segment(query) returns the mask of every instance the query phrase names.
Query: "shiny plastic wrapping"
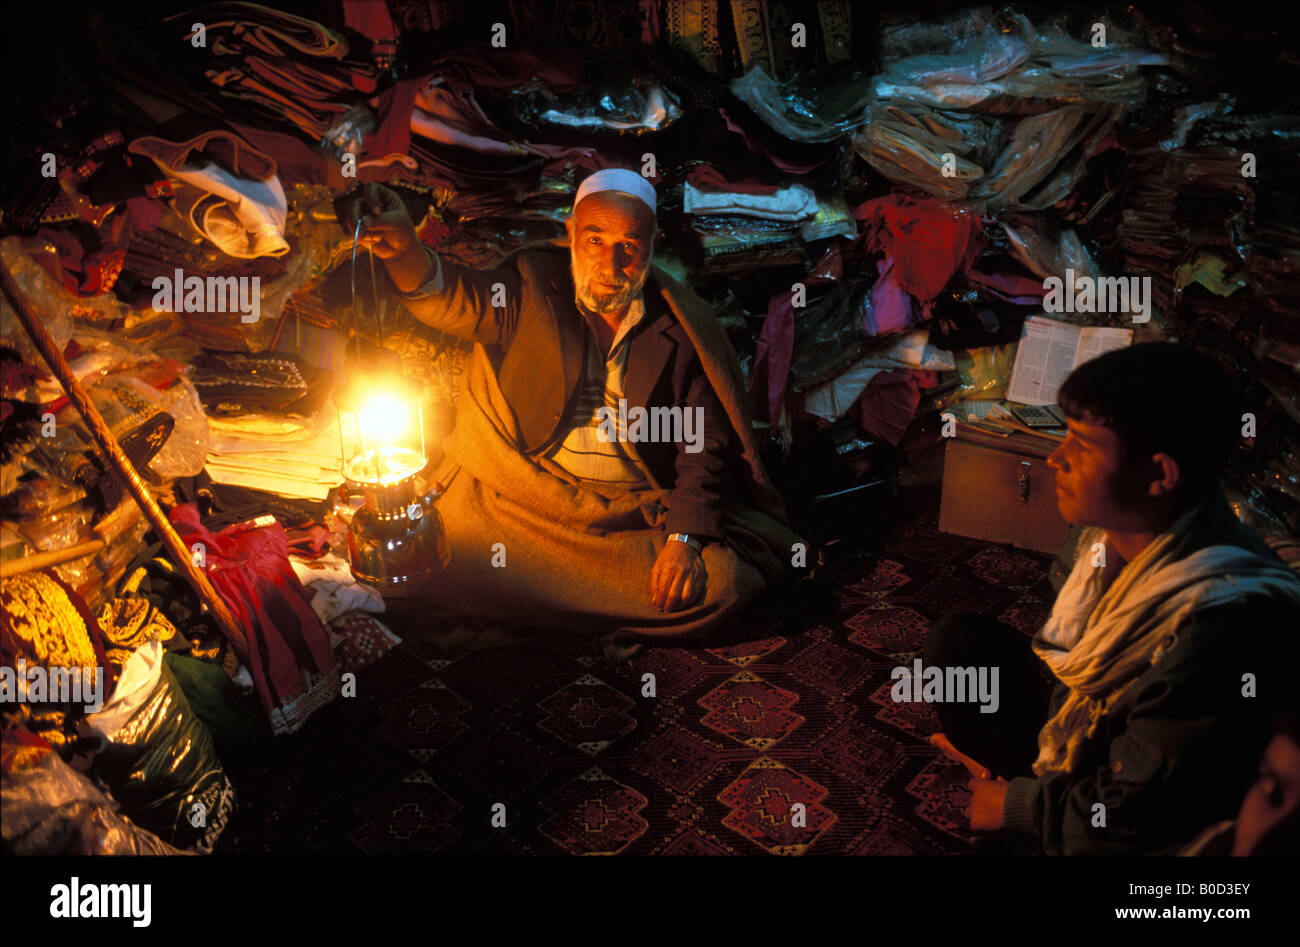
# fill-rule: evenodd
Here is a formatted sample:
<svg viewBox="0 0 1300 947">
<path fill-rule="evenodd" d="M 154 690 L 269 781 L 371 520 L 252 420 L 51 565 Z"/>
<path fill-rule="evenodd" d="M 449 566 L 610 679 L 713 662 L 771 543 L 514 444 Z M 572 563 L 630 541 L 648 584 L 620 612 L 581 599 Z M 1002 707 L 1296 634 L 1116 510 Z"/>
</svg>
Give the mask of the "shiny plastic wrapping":
<svg viewBox="0 0 1300 947">
<path fill-rule="evenodd" d="M 971 187 L 969 197 L 992 211 L 1008 206 L 1036 210 L 1044 209 L 1070 195 L 1081 177 L 1091 147 L 1108 135 L 1119 120 L 1122 110 L 1119 106 L 1109 105 L 1095 111 L 1079 106 L 1071 106 L 1020 119 L 1012 129 L 1008 143 L 987 175 Z"/>
<path fill-rule="evenodd" d="M 3 805 L 0 809 L 4 853 L 18 855 L 166 855 L 189 854 L 170 845 L 124 816 L 112 799 L 53 752 L 26 747 L 12 748 L 6 739 L 6 764 L 2 778 Z"/>
<path fill-rule="evenodd" d="M 684 112 L 676 95 L 652 77 L 640 74 L 627 78 L 617 78 L 586 84 L 573 92 L 559 96 L 533 86 L 517 94 L 513 102 L 516 117 L 532 126 L 557 126 L 579 130 L 633 135 L 663 131 L 680 118 Z"/>
<path fill-rule="evenodd" d="M 0 240 L 0 261 L 13 276 L 24 296 L 36 309 L 46 329 L 60 347 L 64 347 L 72 336 L 74 327 L 69 301 L 75 298 L 23 250 L 20 238 L 15 235 Z M 0 296 L 0 342 L 18 352 L 25 362 L 45 366 L 43 361 L 6 299 Z"/>
<path fill-rule="evenodd" d="M 865 123 L 854 139 L 854 148 L 876 171 L 895 182 L 915 187 L 947 202 L 965 200 L 970 185 L 985 175 L 984 163 L 1001 133 L 1001 122 L 932 108 L 912 102 L 875 102 L 867 110 Z M 946 155 L 951 155 L 951 173 L 945 173 Z"/>
<path fill-rule="evenodd" d="M 1095 278 L 1105 274 L 1083 244 L 1077 232 L 1069 228 L 1056 229 L 1050 221 L 1039 215 L 1007 215 L 1000 216 L 998 220 L 1007 237 L 1007 252 L 1031 273 L 1041 278 L 1063 275 L 1068 267 L 1077 274 Z"/>
<path fill-rule="evenodd" d="M 808 143 L 832 141 L 859 123 L 868 97 L 868 79 L 858 74 L 830 86 L 818 83 L 801 84 L 797 81 L 777 82 L 760 67 L 756 66 L 743 76 L 732 81 L 730 85 L 731 91 L 751 108 L 764 123 L 791 140 Z"/>
<path fill-rule="evenodd" d="M 835 377 L 855 362 L 866 350 L 869 340 L 862 327 L 868 323 L 871 305 L 870 282 L 866 280 L 841 280 L 830 285 L 822 295 L 797 312 L 795 323 L 795 339 L 790 370 L 790 382 L 793 390 L 801 391 L 813 388 Z"/>
<path fill-rule="evenodd" d="M 189 379 L 182 375 L 168 389 L 157 389 L 126 372 L 106 377 L 95 389 L 108 389 L 121 388 L 169 415 L 174 421 L 174 427 L 164 444 L 149 464 L 149 469 L 164 480 L 196 475 L 202 471 L 206 461 L 209 439 L 209 424 L 197 391 Z"/>
<path fill-rule="evenodd" d="M 209 734 L 190 707 L 174 677 L 162 660 L 160 651 L 146 673 L 130 674 L 126 667 L 111 700 L 97 717 L 110 719 L 120 703 L 133 701 L 141 691 L 147 694 L 122 725 L 108 734 L 109 743 L 95 759 L 101 775 L 124 810 L 137 822 L 171 844 L 208 853 L 224 829 L 235 804 L 235 792 L 218 759 Z"/>
<path fill-rule="evenodd" d="M 873 90 L 876 100 L 909 100 L 933 107 L 969 109 L 1025 115 L 1042 110 L 1044 102 L 1059 105 L 1093 103 L 1132 104 L 1142 99 L 1145 86 L 1138 67 L 1166 63 L 1165 56 L 1140 46 L 1137 38 L 1123 33 L 1110 23 L 1105 46 L 1095 47 L 1067 31 L 1064 17 L 1053 18 L 1035 28 L 1026 17 L 1008 8 L 991 17 L 982 10 L 972 10 L 939 22 L 908 24 L 886 30 L 881 38 L 883 71 L 874 78 Z"/>
<path fill-rule="evenodd" d="M 886 30 L 882 38 L 882 58 L 887 64 L 886 74 L 901 77 L 921 85 L 936 85 L 942 83 L 982 83 L 1001 77 L 1023 63 L 1030 55 L 1034 29 L 1027 17 L 1008 10 L 992 18 L 981 10 L 972 10 L 943 20 L 928 22 L 910 22 L 905 25 Z"/>
<path fill-rule="evenodd" d="M 961 383 L 951 404 L 971 399 L 991 400 L 1004 398 L 1016 354 L 1017 342 L 1003 345 L 983 347 L 954 353 L 954 358 Z"/>
</svg>

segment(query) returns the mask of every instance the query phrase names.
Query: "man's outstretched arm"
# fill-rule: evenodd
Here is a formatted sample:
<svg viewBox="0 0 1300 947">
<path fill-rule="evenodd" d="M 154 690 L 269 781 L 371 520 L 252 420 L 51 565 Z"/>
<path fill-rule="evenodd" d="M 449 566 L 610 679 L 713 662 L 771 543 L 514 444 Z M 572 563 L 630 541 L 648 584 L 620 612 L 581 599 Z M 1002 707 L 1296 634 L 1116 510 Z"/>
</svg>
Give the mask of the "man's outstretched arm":
<svg viewBox="0 0 1300 947">
<path fill-rule="evenodd" d="M 358 216 L 362 224 L 361 244 L 371 249 L 382 261 L 397 292 L 417 320 L 456 337 L 486 345 L 507 345 L 518 326 L 521 278 L 514 269 L 474 270 L 445 261 L 421 243 L 403 203 L 394 192 L 373 182 L 362 186 L 358 196 L 345 207 L 345 225 L 354 230 Z"/>
</svg>

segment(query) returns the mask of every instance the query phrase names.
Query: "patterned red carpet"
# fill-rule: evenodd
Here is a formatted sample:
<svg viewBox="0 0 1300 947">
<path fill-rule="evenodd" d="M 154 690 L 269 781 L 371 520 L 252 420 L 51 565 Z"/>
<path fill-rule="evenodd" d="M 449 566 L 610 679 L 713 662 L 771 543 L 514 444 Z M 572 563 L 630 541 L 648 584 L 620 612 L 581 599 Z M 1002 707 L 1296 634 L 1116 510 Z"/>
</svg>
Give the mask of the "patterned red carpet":
<svg viewBox="0 0 1300 947">
<path fill-rule="evenodd" d="M 221 846 L 226 851 L 294 851 L 696 854 L 948 854 L 973 852 L 972 835 L 963 828 L 966 771 L 939 757 L 926 740 L 937 724 L 928 705 L 892 702 L 890 671 L 918 656 L 928 622 L 950 609 L 987 613 L 1029 631 L 1045 618 L 1054 594 L 1045 576 L 1049 557 L 936 532 L 936 498 L 927 491 L 921 501 L 891 502 L 893 523 L 863 524 L 878 548 L 846 554 L 820 573 L 824 593 L 757 609 L 712 649 L 654 649 L 623 668 L 609 669 L 584 640 L 533 644 L 446 654 L 399 627 L 405 643 L 359 676 L 357 697 L 339 700 L 313 718 L 302 733 L 276 742 L 255 766 L 232 772 L 241 787 L 241 811 Z M 653 675 L 655 697 L 642 696 L 647 673 Z M 804 805 L 802 825 L 790 816 L 796 802 Z"/>
</svg>

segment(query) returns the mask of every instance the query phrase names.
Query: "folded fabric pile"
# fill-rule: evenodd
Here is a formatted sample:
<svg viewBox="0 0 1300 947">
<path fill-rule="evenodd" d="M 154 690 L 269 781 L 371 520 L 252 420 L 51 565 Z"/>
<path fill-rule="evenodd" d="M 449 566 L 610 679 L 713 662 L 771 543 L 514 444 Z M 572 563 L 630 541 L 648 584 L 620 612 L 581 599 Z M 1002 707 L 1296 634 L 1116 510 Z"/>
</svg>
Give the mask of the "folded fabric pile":
<svg viewBox="0 0 1300 947">
<path fill-rule="evenodd" d="M 299 356 L 207 351 L 195 359 L 193 382 L 209 414 L 210 438 L 205 469 L 215 482 L 256 488 L 283 495 L 323 499 L 340 481 L 340 446 L 338 420 L 328 398 L 333 383 L 332 374 L 310 368 Z"/>
<path fill-rule="evenodd" d="M 231 417 L 215 416 L 210 419 L 211 436 L 205 469 L 215 482 L 258 489 L 286 496 L 322 500 L 341 482 L 339 429 L 335 412 L 328 408 L 306 417 L 294 418 L 270 414 L 248 414 Z"/>
</svg>

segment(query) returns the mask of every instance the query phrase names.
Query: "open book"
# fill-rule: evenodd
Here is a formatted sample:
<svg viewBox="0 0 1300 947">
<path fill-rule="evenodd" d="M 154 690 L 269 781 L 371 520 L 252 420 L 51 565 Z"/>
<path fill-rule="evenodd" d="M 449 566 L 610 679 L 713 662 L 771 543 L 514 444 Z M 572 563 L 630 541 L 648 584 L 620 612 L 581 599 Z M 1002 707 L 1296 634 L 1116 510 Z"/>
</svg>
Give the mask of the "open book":
<svg viewBox="0 0 1300 947">
<path fill-rule="evenodd" d="M 1129 329 L 1102 327 L 1081 327 L 1040 316 L 1032 316 L 1025 321 L 1006 395 L 1006 400 L 1029 405 L 1052 405 L 1056 403 L 1058 390 L 1074 368 L 1106 352 L 1128 346 L 1132 343 L 1133 331 Z"/>
</svg>

